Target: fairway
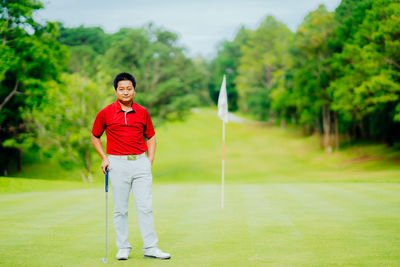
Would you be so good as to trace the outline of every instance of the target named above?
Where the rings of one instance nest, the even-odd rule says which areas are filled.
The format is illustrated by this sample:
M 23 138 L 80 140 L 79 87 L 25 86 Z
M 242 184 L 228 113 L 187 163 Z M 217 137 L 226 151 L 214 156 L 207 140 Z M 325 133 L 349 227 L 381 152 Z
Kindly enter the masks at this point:
M 139 234 L 132 196 L 130 202 L 130 241 L 133 246 L 133 253 L 128 261 L 120 262 L 114 259 L 116 252 L 114 232 L 110 218 L 109 265 L 145 266 L 398 266 L 400 262 L 400 185 L 387 183 L 268 183 L 264 184 L 231 184 L 226 186 L 225 210 L 220 208 L 219 186 L 204 184 L 163 184 L 154 186 L 154 210 L 160 247 L 171 253 L 172 259 L 168 261 L 144 259 L 141 249 L 142 242 Z M 73 190 L 62 192 L 43 192 L 0 195 L 0 266 L 105 266 L 101 260 L 104 255 L 104 190 L 100 188 Z
M 393 164 L 393 158 L 400 156 L 399 152 L 395 149 L 391 149 L 379 144 L 373 144 L 344 149 L 336 153 L 326 154 L 320 149 L 318 136 L 302 136 L 299 130 L 289 128 L 285 129 L 252 122 L 241 123 L 229 122 L 226 126 L 226 183 L 232 183 L 303 182 L 400 182 L 400 169 L 398 165 Z M 222 128 L 221 121 L 217 116 L 217 111 L 208 108 L 198 110 L 190 115 L 185 121 L 168 122 L 156 128 L 157 144 L 155 161 L 152 170 L 156 183 L 196 183 L 219 184 L 221 177 L 221 144 Z M 41 179 L 56 179 L 81 181 L 80 170 L 76 169 L 68 171 L 61 169 L 59 163 L 43 162 L 32 164 L 27 164 L 17 176 Z M 94 182 L 98 184 L 104 184 L 104 177 L 99 167 L 101 163 L 100 157 L 95 153 L 92 165 L 95 171 L 94 176 Z

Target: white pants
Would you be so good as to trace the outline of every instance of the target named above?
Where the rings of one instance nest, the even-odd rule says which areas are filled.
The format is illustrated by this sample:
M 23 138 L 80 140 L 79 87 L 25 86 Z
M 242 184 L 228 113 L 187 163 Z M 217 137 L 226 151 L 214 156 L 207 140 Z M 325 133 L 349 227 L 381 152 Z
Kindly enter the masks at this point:
M 113 218 L 116 235 L 116 242 L 118 249 L 132 248 L 128 241 L 128 208 L 129 196 L 131 189 L 134 199 L 136 208 L 138 215 L 139 227 L 143 242 L 143 250 L 157 246 L 158 239 L 154 229 L 154 220 L 152 210 L 152 181 L 151 164 L 145 154 L 137 155 L 136 160 L 128 160 L 128 156 L 118 156 L 108 155 L 110 163 L 109 168 L 109 176 L 112 187 L 112 192 L 114 203 L 114 209 Z

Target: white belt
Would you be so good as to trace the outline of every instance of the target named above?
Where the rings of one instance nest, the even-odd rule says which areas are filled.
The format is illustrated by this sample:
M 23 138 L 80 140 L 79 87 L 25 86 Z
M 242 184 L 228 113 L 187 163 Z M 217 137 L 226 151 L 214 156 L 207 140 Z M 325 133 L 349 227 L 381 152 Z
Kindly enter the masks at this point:
M 144 153 L 137 155 L 133 154 L 129 155 L 108 155 L 109 157 L 114 158 L 122 159 L 127 160 L 135 160 L 146 156 L 145 151 Z

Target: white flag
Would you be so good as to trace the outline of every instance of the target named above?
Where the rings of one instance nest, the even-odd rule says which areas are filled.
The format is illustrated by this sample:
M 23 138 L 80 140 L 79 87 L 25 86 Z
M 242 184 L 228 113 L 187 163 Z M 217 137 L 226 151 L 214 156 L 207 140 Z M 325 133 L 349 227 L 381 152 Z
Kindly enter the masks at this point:
M 227 123 L 228 121 L 228 103 L 226 87 L 226 78 L 224 74 L 223 80 L 220 91 L 218 101 L 218 115 L 224 123 Z

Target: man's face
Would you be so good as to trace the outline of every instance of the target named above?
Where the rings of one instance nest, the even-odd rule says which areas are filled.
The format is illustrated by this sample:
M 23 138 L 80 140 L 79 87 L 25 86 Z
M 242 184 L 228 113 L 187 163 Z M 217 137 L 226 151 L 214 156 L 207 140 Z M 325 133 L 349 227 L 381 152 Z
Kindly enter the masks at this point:
M 115 93 L 116 93 L 117 98 L 120 102 L 127 103 L 131 102 L 133 99 L 135 95 L 135 91 L 131 81 L 127 80 L 123 80 L 118 82 L 118 85 Z

